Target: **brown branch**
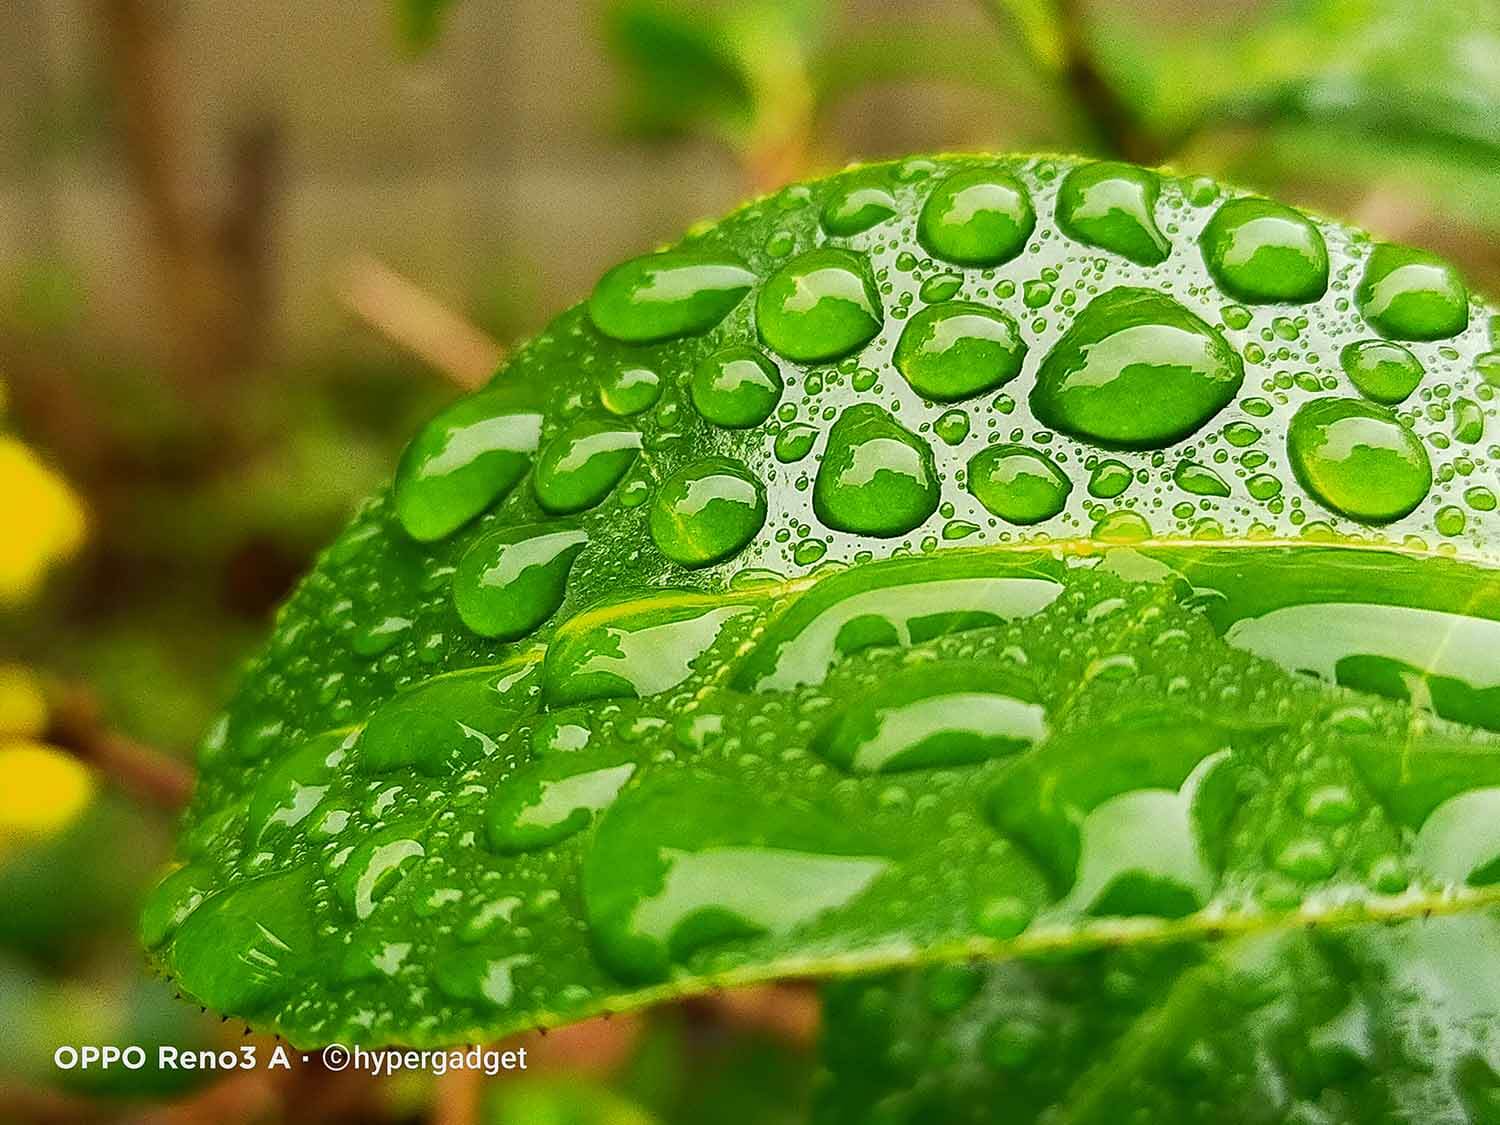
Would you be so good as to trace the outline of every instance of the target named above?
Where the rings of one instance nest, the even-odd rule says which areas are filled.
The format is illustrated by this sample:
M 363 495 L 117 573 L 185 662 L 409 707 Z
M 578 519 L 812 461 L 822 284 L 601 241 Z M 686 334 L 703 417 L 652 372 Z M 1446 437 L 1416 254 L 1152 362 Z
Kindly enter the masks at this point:
M 1077 103 L 1084 109 L 1100 138 L 1113 154 L 1141 163 L 1155 163 L 1165 155 L 1159 144 L 1147 133 L 1134 110 L 1125 102 L 1098 64 L 1091 47 L 1082 0 L 1054 0 L 1063 51 L 1061 77 Z
M 413 283 L 370 255 L 362 255 L 348 262 L 335 281 L 337 298 L 346 310 L 465 389 L 474 389 L 484 384 L 498 367 L 505 350 L 481 330 Z
M 190 797 L 194 780 L 193 769 L 179 761 L 110 729 L 104 723 L 97 700 L 87 689 L 69 685 L 50 699 L 50 719 L 45 741 L 69 752 L 96 769 L 105 777 L 133 797 L 151 806 L 175 813 L 185 806 Z

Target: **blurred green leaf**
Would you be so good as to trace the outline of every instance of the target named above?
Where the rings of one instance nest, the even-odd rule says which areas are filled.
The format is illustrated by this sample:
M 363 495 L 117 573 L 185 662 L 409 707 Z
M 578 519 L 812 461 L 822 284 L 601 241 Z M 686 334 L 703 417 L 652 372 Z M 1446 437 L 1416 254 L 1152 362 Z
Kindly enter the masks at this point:
M 442 30 L 444 20 L 449 9 L 453 6 L 454 0 L 395 0 L 395 15 L 398 35 L 402 43 L 413 52 L 419 53 L 428 49 L 435 43 Z
M 1486 1031 L 1500 1015 L 1500 987 L 1488 969 L 1500 947 L 1500 914 L 1489 914 L 1315 933 L 1261 935 L 1216 948 L 1175 945 L 983 966 L 954 966 L 826 987 L 824 1076 L 815 1117 L 819 1125 L 860 1125 L 872 1121 L 941 1121 L 948 1125 L 1043 1120 L 1099 1125 L 1125 1121 L 1193 1121 L 1245 1125 L 1298 1122 L 1350 1125 L 1400 1121 L 1493 1122 L 1500 1107 L 1500 1045 Z

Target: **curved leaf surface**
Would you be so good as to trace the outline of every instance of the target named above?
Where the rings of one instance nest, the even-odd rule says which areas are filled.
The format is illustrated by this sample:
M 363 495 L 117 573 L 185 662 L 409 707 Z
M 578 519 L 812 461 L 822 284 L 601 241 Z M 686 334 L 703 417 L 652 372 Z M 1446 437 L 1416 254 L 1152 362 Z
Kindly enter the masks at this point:
M 1495 563 L 1494 360 L 1488 313 L 1442 261 L 1198 181 L 1052 158 L 943 157 L 860 168 L 760 200 L 671 249 L 627 262 L 511 359 L 491 385 L 440 413 L 407 448 L 390 493 L 373 498 L 298 589 L 200 757 L 202 776 L 173 871 L 147 907 L 143 934 L 163 967 L 195 999 L 306 1044 L 470 1041 L 736 982 L 1115 944 L 1277 931 L 1297 924 L 1466 912 L 1498 899 L 1493 808 L 1500 789 L 1500 588 Z

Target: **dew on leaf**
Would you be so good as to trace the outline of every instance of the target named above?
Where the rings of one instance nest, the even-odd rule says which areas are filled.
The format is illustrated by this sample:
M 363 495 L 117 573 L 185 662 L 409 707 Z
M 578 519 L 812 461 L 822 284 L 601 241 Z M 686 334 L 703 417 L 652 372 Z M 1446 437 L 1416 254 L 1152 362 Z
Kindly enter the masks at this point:
M 444 538 L 502 498 L 526 474 L 539 443 L 542 417 L 531 393 L 523 388 L 502 385 L 461 400 L 437 414 L 406 447 L 397 469 L 393 491 L 398 520 L 410 537 L 425 542 Z
M 825 247 L 797 256 L 778 269 L 764 284 L 756 300 L 756 324 L 761 339 L 775 352 L 794 361 L 813 362 L 839 358 L 863 346 L 878 333 L 885 319 L 866 257 L 851 251 Z
M 1063 510 L 1073 483 L 1051 458 L 1029 447 L 1013 444 L 989 446 L 971 459 L 968 466 L 968 488 L 988 511 L 1012 524 L 1029 525 L 1049 519 Z
M 710 422 L 728 428 L 744 428 L 757 425 L 770 415 L 782 393 L 783 380 L 775 364 L 758 349 L 745 346 L 733 346 L 710 354 L 695 367 L 690 386 L 692 400 L 697 411 Z
M 601 403 L 609 412 L 618 416 L 628 416 L 637 414 L 655 405 L 662 393 L 662 381 L 659 375 L 649 368 L 637 365 L 623 364 L 610 371 L 607 377 L 601 380 L 599 392 Z
M 1097 298 L 1084 308 L 1041 364 L 1031 398 L 1032 409 L 1045 425 L 1109 445 L 1131 448 L 1152 448 L 1169 444 L 1196 431 L 1232 400 L 1245 376 L 1240 358 L 1219 334 L 1194 314 L 1158 292 L 1120 287 Z
M 904 534 L 924 522 L 938 507 L 940 489 L 930 447 L 877 405 L 861 403 L 847 408 L 832 426 L 814 485 L 813 504 L 819 519 L 834 530 L 885 537 Z
M 1035 214 L 1028 190 L 1010 174 L 998 170 L 979 169 L 955 173 L 939 183 L 930 194 L 919 215 L 917 233 L 921 245 L 938 258 L 959 265 L 977 266 L 1002 264 L 1020 253 L 1035 227 Z
M 892 362 L 913 388 L 925 398 L 942 402 L 956 401 L 1005 384 L 1019 374 L 1027 349 L 1015 321 L 1003 312 L 970 302 L 952 302 L 923 309 L 909 320 L 896 345 Z
M 1156 174 L 1127 163 L 1103 162 L 1079 166 L 1065 176 L 1058 193 L 1056 216 L 1058 225 L 1068 236 L 1080 242 L 1116 253 L 1138 264 L 1152 267 L 1164 261 L 1170 252 L 1170 243 L 1156 224 L 1155 209 L 1161 186 Z
M 1240 198 L 1224 203 L 1205 227 L 1199 240 L 1205 263 L 1222 288 L 1233 298 L 1249 303 L 1305 303 L 1319 299 L 1327 289 L 1329 266 L 1326 245 L 1316 225 L 1289 207 L 1260 198 Z
M 587 534 L 579 528 L 560 524 L 525 524 L 492 532 L 477 539 L 462 556 L 453 578 L 453 598 L 460 618 L 470 630 L 481 636 L 511 641 L 527 635 L 554 613 L 564 601 L 568 576 L 574 561 L 587 542 Z
M 956 766 L 1011 755 L 1044 738 L 1047 730 L 1046 714 L 1031 686 L 1003 668 L 953 661 L 915 666 L 887 679 L 871 698 L 856 699 L 835 722 L 826 727 L 815 746 L 821 755 L 855 773 L 870 773 Z
M 1376 245 L 1355 294 L 1360 313 L 1379 334 L 1390 339 L 1422 341 L 1442 339 L 1456 335 L 1468 325 L 1468 294 L 1463 282 L 1452 265 L 1432 253 L 1391 244 Z
M 629 469 L 641 446 L 641 434 L 633 428 L 603 419 L 581 419 L 551 441 L 541 450 L 533 480 L 537 499 L 546 510 L 555 514 L 573 513 L 595 506 L 605 498 Z
M 1402 345 L 1387 341 L 1367 340 L 1346 345 L 1340 353 L 1343 370 L 1360 393 L 1371 400 L 1389 405 L 1401 403 L 1417 388 L 1425 373 L 1422 365 L 1415 355 Z
M 626 343 L 645 343 L 700 333 L 719 323 L 745 295 L 756 280 L 755 275 L 733 256 L 706 251 L 680 250 L 642 256 L 623 263 L 606 272 L 595 287 L 588 301 L 589 317 L 602 334 Z
M 589 755 L 573 753 L 544 759 L 507 781 L 488 804 L 485 815 L 487 839 L 491 848 L 501 854 L 519 853 L 555 844 L 586 828 L 596 814 L 610 805 L 637 769 L 634 763 L 616 760 L 606 765 L 588 761 Z
M 1411 512 L 1426 496 L 1433 478 L 1427 453 L 1413 432 L 1383 408 L 1354 399 L 1323 398 L 1306 403 L 1296 412 L 1288 429 L 1288 452 L 1299 481 L 1322 503 L 1336 512 L 1367 523 L 1387 523 Z
M 738 552 L 757 534 L 766 519 L 766 500 L 763 485 L 742 463 L 726 458 L 710 458 L 692 463 L 672 474 L 659 488 L 650 513 L 650 530 L 653 541 L 666 557 L 685 566 L 696 567 L 719 561 Z

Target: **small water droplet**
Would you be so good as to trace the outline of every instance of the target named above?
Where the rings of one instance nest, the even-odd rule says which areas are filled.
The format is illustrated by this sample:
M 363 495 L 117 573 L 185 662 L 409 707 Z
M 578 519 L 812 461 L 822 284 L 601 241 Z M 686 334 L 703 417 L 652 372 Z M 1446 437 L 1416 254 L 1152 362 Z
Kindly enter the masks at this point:
M 548 443 L 539 456 L 533 482 L 537 498 L 544 508 L 555 514 L 569 514 L 595 506 L 605 498 L 629 469 L 641 446 L 640 432 L 619 423 L 600 419 L 581 419 Z
M 1027 189 L 1014 177 L 1000 170 L 978 169 L 952 174 L 937 185 L 925 203 L 919 216 L 917 232 L 920 243 L 938 258 L 960 265 L 998 265 L 1013 258 L 1022 251 L 1035 226 L 1035 212 Z
M 970 460 L 968 467 L 967 487 L 988 511 L 1014 524 L 1029 525 L 1049 519 L 1063 510 L 1072 487 L 1072 481 L 1049 457 L 1031 448 L 1014 444 L 989 446 Z
M 1234 298 L 1250 303 L 1307 302 L 1319 299 L 1327 289 L 1329 264 L 1325 243 L 1316 225 L 1291 208 L 1260 198 L 1240 198 L 1225 203 L 1206 225 L 1199 241 L 1205 262 L 1222 288 Z
M 811 362 L 838 358 L 857 350 L 877 334 L 884 320 L 879 297 L 865 256 L 846 250 L 824 247 L 797 256 L 778 269 L 761 288 L 756 305 L 757 330 L 767 347 L 791 360 Z
M 782 395 L 783 379 L 775 364 L 759 350 L 746 346 L 734 346 L 711 354 L 696 366 L 691 382 L 691 398 L 698 412 L 710 422 L 728 428 L 745 428 L 757 425 L 768 417 Z
M 1085 244 L 1111 251 L 1141 265 L 1151 266 L 1164 262 L 1170 251 L 1170 243 L 1157 226 L 1154 215 L 1160 187 L 1157 175 L 1132 165 L 1114 162 L 1102 162 L 1077 167 L 1065 177 L 1059 190 L 1056 213 L 1058 225 L 1070 237 Z
M 660 487 L 650 513 L 650 536 L 664 555 L 685 566 L 695 567 L 717 562 L 738 552 L 757 534 L 766 519 L 766 501 L 763 485 L 743 464 L 726 458 L 712 458 L 699 461 L 677 470 Z
M 1382 336 L 1393 339 L 1425 341 L 1452 337 L 1468 325 L 1468 294 L 1463 282 L 1450 263 L 1428 252 L 1390 244 L 1378 244 L 1372 252 L 1356 293 L 1356 301 L 1365 320 Z
M 481 636 L 513 641 L 528 634 L 558 610 L 565 597 L 570 569 L 587 542 L 587 535 L 579 528 L 556 524 L 527 524 L 492 532 L 477 539 L 462 556 L 453 577 L 453 598 L 460 618 L 470 630 Z
M 626 343 L 646 343 L 699 333 L 717 324 L 737 305 L 757 279 L 738 259 L 708 251 L 680 250 L 642 256 L 623 263 L 603 274 L 588 302 L 589 317 L 602 334 Z
M 970 302 L 954 302 L 925 308 L 912 318 L 900 336 L 892 361 L 916 392 L 931 400 L 947 402 L 965 398 L 1007 383 L 1020 372 L 1027 350 L 1015 321 L 1003 312 Z
M 821 522 L 836 530 L 886 537 L 904 534 L 923 523 L 938 507 L 940 491 L 931 449 L 881 408 L 872 404 L 857 404 L 846 409 L 832 426 L 814 485 L 813 506 Z
M 1384 408 L 1353 399 L 1325 398 L 1309 401 L 1298 410 L 1288 429 L 1288 453 L 1300 482 L 1328 508 L 1364 522 L 1386 523 L 1408 514 L 1424 499 L 1432 482 L 1431 468 L 1425 449 L 1413 433 Z

